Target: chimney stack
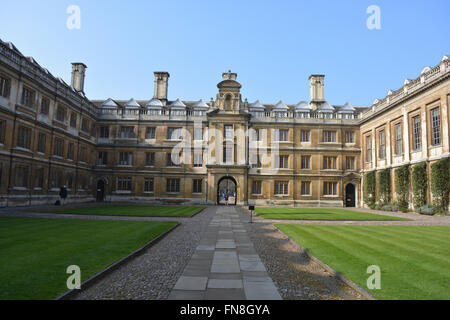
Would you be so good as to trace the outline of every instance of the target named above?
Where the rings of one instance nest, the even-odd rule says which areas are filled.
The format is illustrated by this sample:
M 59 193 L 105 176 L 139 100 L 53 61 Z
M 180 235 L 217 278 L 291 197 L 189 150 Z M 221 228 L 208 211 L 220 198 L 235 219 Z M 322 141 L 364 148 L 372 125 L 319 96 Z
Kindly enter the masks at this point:
M 84 87 L 85 73 L 87 66 L 83 63 L 72 63 L 72 73 L 71 84 L 74 89 L 79 92 L 83 92 L 84 94 Z
M 314 74 L 309 77 L 310 85 L 310 102 L 319 104 L 320 103 L 325 102 L 324 93 L 324 75 L 316 74 Z
M 165 103 L 167 102 L 168 92 L 168 80 L 170 76 L 171 75 L 167 72 L 154 72 L 154 78 L 155 76 L 154 85 L 154 98 L 158 99 Z

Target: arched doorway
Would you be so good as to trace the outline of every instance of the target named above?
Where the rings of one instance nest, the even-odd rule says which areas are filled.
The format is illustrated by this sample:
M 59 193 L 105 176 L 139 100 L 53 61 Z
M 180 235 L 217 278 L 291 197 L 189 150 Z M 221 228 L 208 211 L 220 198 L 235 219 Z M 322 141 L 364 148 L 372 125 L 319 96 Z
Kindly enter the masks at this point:
M 105 183 L 103 179 L 99 179 L 97 183 L 97 194 L 96 199 L 98 202 L 102 202 L 104 200 L 105 188 Z
M 222 205 L 236 205 L 237 201 L 237 185 L 236 180 L 232 177 L 227 176 L 222 178 L 221 178 L 218 183 L 217 190 L 217 204 Z
M 350 183 L 346 185 L 345 192 L 345 203 L 346 207 L 355 207 L 356 202 L 355 186 L 354 184 Z

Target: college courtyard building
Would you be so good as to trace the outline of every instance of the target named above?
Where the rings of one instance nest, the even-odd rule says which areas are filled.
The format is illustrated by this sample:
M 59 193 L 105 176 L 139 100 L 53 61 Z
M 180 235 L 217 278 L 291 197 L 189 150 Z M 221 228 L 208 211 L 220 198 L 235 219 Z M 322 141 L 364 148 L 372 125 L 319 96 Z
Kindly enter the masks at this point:
M 67 186 L 69 202 L 94 201 L 138 201 L 170 203 L 222 203 L 224 194 L 229 195 L 229 203 L 241 205 L 252 204 L 260 206 L 279 205 L 311 207 L 324 206 L 363 206 L 364 173 L 385 168 L 396 168 L 406 164 L 427 163 L 427 172 L 434 161 L 450 156 L 449 142 L 450 60 L 446 55 L 437 66 L 424 68 L 416 79 L 406 79 L 401 89 L 388 92 L 385 98 L 375 100 L 372 106 L 332 105 L 325 100 L 324 75 L 315 74 L 309 77 L 310 99 L 297 104 L 249 102 L 241 96 L 241 85 L 237 80 L 237 74 L 230 71 L 223 73 L 215 99 L 194 101 L 168 98 L 169 72 L 154 72 L 154 94 L 146 100 L 117 100 L 112 97 L 99 101 L 88 99 L 84 93 L 86 65 L 72 62 L 71 85 L 54 76 L 31 57 L 25 57 L 12 43 L 0 41 L 0 206 L 11 206 L 54 203 L 62 186 Z M 433 198 L 429 187 L 427 199 Z M 395 187 L 391 193 L 395 200 Z

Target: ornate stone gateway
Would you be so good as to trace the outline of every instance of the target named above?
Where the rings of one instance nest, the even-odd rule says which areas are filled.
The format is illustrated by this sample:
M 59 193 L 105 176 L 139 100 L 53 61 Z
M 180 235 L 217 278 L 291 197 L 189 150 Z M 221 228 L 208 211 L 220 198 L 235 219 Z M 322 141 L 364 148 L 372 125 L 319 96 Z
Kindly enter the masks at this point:
M 217 190 L 217 203 L 220 205 L 236 205 L 237 197 L 237 184 L 234 178 L 233 177 L 225 176 L 219 180 Z

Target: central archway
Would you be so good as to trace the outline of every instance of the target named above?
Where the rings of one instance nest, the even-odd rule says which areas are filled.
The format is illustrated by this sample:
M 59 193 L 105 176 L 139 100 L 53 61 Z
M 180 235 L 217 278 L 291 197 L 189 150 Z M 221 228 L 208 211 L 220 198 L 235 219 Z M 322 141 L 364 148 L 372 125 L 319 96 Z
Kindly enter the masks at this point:
M 218 183 L 217 190 L 217 204 L 220 205 L 236 205 L 237 201 L 237 183 L 235 179 L 233 177 L 229 176 L 225 176 L 220 179 Z

